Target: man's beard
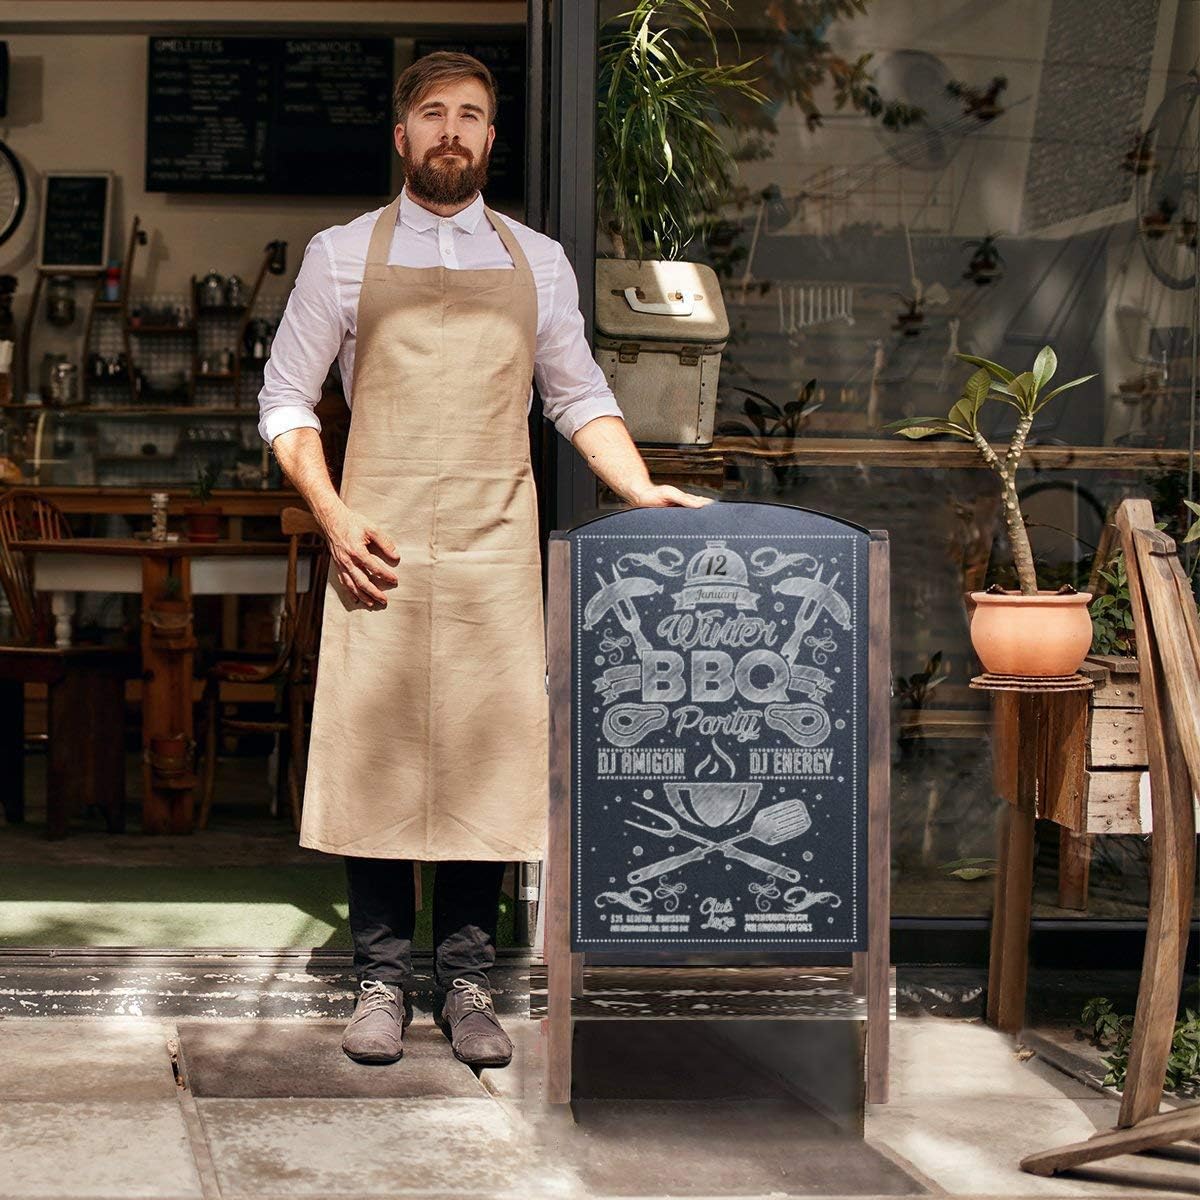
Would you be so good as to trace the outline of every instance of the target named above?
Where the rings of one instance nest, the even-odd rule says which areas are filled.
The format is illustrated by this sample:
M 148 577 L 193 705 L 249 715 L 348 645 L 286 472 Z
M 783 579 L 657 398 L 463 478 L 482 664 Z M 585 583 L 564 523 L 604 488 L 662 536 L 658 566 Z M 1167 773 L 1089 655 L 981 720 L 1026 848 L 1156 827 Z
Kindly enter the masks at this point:
M 462 204 L 483 188 L 487 180 L 488 159 L 486 154 L 477 161 L 466 147 L 456 147 L 462 152 L 463 158 L 448 155 L 440 145 L 428 152 L 421 162 L 405 158 L 405 185 L 415 198 L 439 205 Z

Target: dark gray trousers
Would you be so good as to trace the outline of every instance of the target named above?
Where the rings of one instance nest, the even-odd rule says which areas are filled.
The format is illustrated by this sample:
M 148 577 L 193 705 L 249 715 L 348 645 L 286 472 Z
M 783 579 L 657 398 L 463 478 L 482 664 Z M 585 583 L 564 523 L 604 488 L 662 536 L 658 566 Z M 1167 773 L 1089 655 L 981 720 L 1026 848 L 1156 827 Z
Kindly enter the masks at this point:
M 344 856 L 347 876 L 350 928 L 353 940 L 355 973 L 358 979 L 376 979 L 412 990 L 413 984 L 411 953 L 416 911 L 412 860 Z M 506 864 L 501 862 L 447 861 L 437 862 L 432 903 L 435 987 L 444 993 L 460 975 L 486 985 L 488 970 L 494 965 L 500 891 Z

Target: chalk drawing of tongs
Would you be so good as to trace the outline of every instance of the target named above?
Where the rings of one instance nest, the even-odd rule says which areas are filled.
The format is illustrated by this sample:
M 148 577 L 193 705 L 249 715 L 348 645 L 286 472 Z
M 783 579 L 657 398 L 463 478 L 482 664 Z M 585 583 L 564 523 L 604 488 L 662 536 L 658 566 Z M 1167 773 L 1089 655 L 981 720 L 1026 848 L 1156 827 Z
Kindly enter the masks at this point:
M 734 844 L 713 841 L 684 828 L 672 814 L 664 813 L 634 800 L 633 805 L 648 812 L 665 823 L 665 827 L 650 826 L 626 819 L 625 823 L 639 830 L 665 838 L 683 836 L 700 844 L 696 849 L 634 870 L 626 876 L 630 884 L 636 884 L 702 859 L 713 851 L 718 851 L 728 858 L 734 859 L 765 873 L 796 883 L 802 878 L 798 871 L 742 849 Z

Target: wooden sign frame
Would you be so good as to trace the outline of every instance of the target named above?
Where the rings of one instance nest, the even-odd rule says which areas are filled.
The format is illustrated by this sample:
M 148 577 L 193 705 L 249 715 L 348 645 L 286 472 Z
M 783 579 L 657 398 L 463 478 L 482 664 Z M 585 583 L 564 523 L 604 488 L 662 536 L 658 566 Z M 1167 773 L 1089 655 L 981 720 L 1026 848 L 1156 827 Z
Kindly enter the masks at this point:
M 542 1023 L 546 1101 L 554 1106 L 571 1103 L 573 997 L 583 995 L 584 953 L 572 953 L 571 924 L 573 881 L 571 860 L 573 683 L 572 674 L 572 545 L 565 531 L 552 535 L 548 547 L 548 592 L 546 610 L 550 753 L 550 785 L 548 842 L 542 897 L 543 955 L 547 973 L 547 1014 Z M 851 953 L 853 991 L 866 1002 L 866 1100 L 884 1104 L 888 1097 L 891 1000 L 890 989 L 890 699 L 891 695 L 889 542 L 887 532 L 871 530 L 867 546 L 866 749 L 865 761 L 867 798 L 866 951 Z

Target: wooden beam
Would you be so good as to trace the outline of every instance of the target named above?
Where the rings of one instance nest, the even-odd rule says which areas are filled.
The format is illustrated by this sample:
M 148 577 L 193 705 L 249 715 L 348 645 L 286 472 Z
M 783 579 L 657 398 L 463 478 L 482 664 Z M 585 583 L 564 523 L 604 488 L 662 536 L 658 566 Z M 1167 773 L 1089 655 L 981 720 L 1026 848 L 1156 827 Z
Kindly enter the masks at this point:
M 1146 587 L 1154 571 L 1143 572 L 1148 547 L 1140 535 L 1155 533 L 1154 515 L 1148 500 L 1125 500 L 1118 509 L 1117 520 L 1124 552 L 1140 667 L 1154 829 L 1151 851 L 1151 889 L 1144 960 L 1125 1087 L 1118 1122 L 1121 1127 L 1133 1126 L 1158 1112 L 1180 993 L 1190 913 L 1195 851 L 1191 801 L 1192 793 L 1183 746 L 1175 731 L 1165 684 L 1162 653 L 1167 630 L 1156 622 Z M 1183 713 L 1183 723 L 1195 722 L 1195 714 Z
M 546 622 L 549 717 L 550 781 L 548 843 L 545 866 L 544 911 L 544 957 L 547 968 L 547 1017 L 543 1023 L 545 1059 L 545 1099 L 548 1104 L 567 1105 L 571 1100 L 572 1008 L 571 1000 L 573 965 L 570 935 L 571 869 L 570 865 L 572 678 L 571 647 L 571 545 L 565 537 L 550 540 L 548 550 L 549 565 Z

